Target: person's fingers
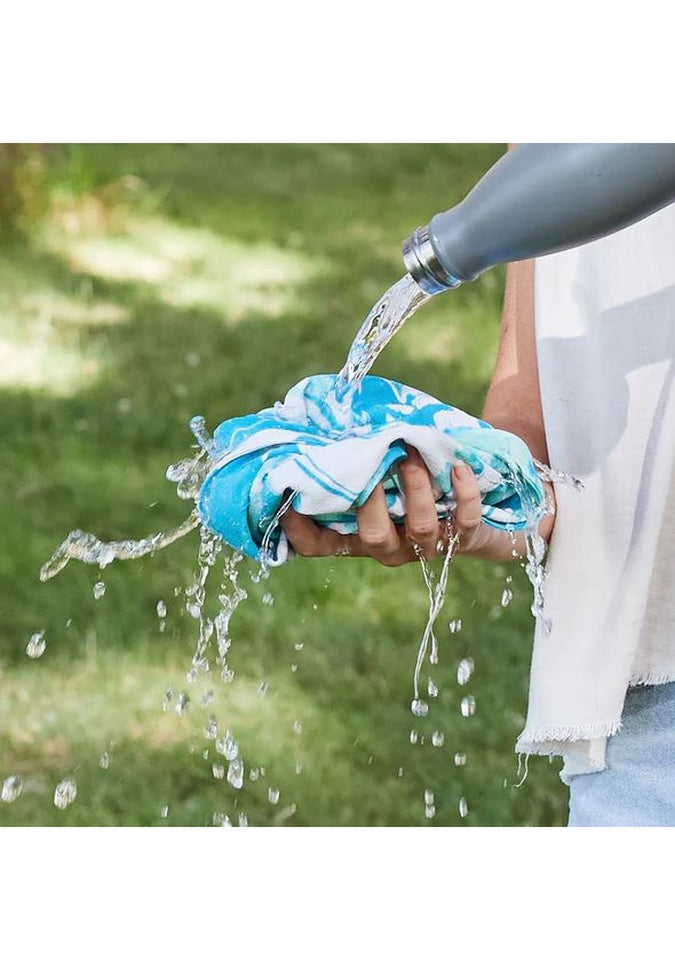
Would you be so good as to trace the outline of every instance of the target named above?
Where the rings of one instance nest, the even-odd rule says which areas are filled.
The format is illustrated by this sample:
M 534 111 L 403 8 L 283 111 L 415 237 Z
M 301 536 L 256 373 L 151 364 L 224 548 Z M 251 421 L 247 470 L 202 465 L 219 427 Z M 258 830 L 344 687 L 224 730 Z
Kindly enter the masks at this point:
M 379 483 L 365 502 L 356 512 L 360 550 L 358 554 L 371 556 L 379 560 L 387 559 L 398 551 L 400 544 L 400 538 L 389 515 L 383 485 Z
M 455 527 L 460 533 L 470 532 L 478 527 L 481 522 L 482 505 L 480 492 L 477 479 L 471 468 L 467 464 L 460 462 L 454 466 L 452 472 L 453 482 L 457 503 L 455 514 Z
M 438 553 L 439 523 L 429 473 L 417 450 L 408 446 L 408 457 L 398 466 L 406 501 L 406 529 L 409 540 L 419 546 L 427 559 L 434 558 Z
M 298 513 L 290 508 L 279 521 L 294 551 L 302 556 L 317 557 L 342 554 L 349 551 L 349 538 L 334 531 L 320 526 L 309 517 Z

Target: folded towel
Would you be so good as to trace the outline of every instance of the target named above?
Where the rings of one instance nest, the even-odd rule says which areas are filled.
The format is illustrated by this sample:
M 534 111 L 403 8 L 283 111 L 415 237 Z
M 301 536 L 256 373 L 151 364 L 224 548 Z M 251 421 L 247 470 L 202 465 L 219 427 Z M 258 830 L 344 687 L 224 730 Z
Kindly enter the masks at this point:
M 321 375 L 303 379 L 288 392 L 284 401 L 255 414 L 227 420 L 214 431 L 213 464 L 201 488 L 197 505 L 202 522 L 231 546 L 252 558 L 260 558 L 262 541 L 285 498 L 290 497 L 293 509 L 343 534 L 357 532 L 356 509 L 364 503 L 378 482 L 383 484 L 392 521 L 403 522 L 406 501 L 395 466 L 406 457 L 405 443 L 417 448 L 430 473 L 439 518 L 445 517 L 456 507 L 450 468 L 459 461 L 467 463 L 476 474 L 481 492 L 483 521 L 498 529 L 519 531 L 544 512 L 544 492 L 528 449 L 520 439 L 417 390 L 389 380 L 367 375 L 348 402 L 336 395 L 335 375 Z M 275 566 L 288 559 L 289 544 L 277 523 L 268 538 L 269 550 L 264 557 Z

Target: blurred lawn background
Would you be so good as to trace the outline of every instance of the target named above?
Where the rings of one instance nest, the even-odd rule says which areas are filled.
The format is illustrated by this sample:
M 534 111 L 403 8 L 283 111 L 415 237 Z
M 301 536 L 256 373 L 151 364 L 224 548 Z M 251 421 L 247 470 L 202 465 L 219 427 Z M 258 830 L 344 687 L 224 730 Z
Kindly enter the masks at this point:
M 18 773 L 24 788 L 16 802 L 0 802 L 0 825 L 211 825 L 215 812 L 254 825 L 551 826 L 565 824 L 566 792 L 548 759 L 531 759 L 526 782 L 517 788 L 514 740 L 524 724 L 532 628 L 530 588 L 521 567 L 458 560 L 451 572 L 446 603 L 438 623 L 440 665 L 424 668 L 440 689 L 425 720 L 410 714 L 414 664 L 429 605 L 418 566 L 387 570 L 371 562 L 344 560 L 295 561 L 256 585 L 245 562 L 240 575 L 249 595 L 233 618 L 230 663 L 237 677 L 227 686 L 213 673 L 186 684 L 198 625 L 185 611 L 182 593 L 196 570 L 197 533 L 152 557 L 99 570 L 75 562 L 46 585 L 38 581 L 39 566 L 76 526 L 107 539 L 138 538 L 176 525 L 190 511 L 163 476 L 168 464 L 192 451 L 189 418 L 203 413 L 211 429 L 225 418 L 267 407 L 303 376 L 337 370 L 371 304 L 403 273 L 399 245 L 410 230 L 461 198 L 504 149 L 499 145 L 137 145 L 5 146 L 0 149 L 0 386 L 4 436 L 0 469 L 4 540 L 0 549 L 0 780 Z M 421 309 L 380 357 L 372 372 L 408 383 L 479 414 L 494 360 L 503 292 L 504 271 L 497 270 Z M 210 715 L 238 741 L 247 779 L 239 792 L 212 773 L 223 760 L 203 731 Z M 79 797 L 65 811 L 53 807 L 54 786 L 65 776 L 76 779 Z M 181 716 L 162 707 L 166 689 L 189 692 L 191 708 Z M 38 660 L 24 652 L 31 634 L 44 628 L 48 647 Z M 473 657 L 476 671 L 466 688 L 456 684 L 457 663 Z M 458 705 L 466 692 L 476 696 L 476 716 L 461 718 Z M 425 819 L 424 789 L 434 791 L 436 817 Z M 511 573 L 514 601 L 503 609 L 500 596 Z M 155 610 L 160 599 L 169 609 L 163 633 Z M 91 590 L 102 579 L 107 593 L 96 601 Z M 220 578 L 214 573 L 209 589 L 212 605 Z M 462 796 L 470 809 L 463 820 L 457 810 Z M 441 747 L 430 743 L 434 730 L 445 735 Z M 455 766 L 454 752 L 466 753 L 466 765 Z M 280 790 L 277 804 L 268 801 L 268 788 Z M 448 624 L 459 617 L 462 630 L 451 634 Z

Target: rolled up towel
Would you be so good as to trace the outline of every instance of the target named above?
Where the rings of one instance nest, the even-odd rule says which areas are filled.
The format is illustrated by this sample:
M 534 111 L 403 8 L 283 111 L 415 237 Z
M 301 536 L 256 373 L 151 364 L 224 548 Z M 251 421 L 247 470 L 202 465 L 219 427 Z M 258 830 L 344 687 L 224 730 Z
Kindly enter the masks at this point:
M 304 379 L 289 390 L 284 400 L 255 414 L 226 420 L 214 432 L 213 464 L 201 488 L 197 505 L 202 522 L 231 546 L 252 558 L 260 559 L 262 541 L 285 498 L 290 497 L 293 509 L 342 534 L 357 532 L 356 512 L 379 482 L 383 484 L 390 516 L 397 524 L 405 517 L 405 497 L 397 472 L 397 464 L 406 457 L 406 444 L 418 450 L 429 471 L 439 518 L 445 518 L 456 506 L 450 470 L 456 462 L 466 462 L 476 474 L 481 492 L 483 521 L 498 529 L 518 531 L 544 514 L 544 492 L 527 446 L 516 435 L 491 428 L 489 424 L 420 391 L 387 379 L 367 375 L 350 398 L 344 399 L 337 394 L 335 375 L 320 375 Z M 279 565 L 288 559 L 289 545 L 278 523 L 268 538 L 270 564 Z

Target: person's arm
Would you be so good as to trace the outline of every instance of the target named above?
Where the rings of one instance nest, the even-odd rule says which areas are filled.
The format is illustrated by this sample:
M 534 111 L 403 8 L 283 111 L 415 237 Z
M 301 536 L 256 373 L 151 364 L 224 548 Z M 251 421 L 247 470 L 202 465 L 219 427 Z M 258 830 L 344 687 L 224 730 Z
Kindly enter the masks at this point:
M 541 401 L 536 351 L 534 315 L 534 260 L 508 264 L 501 331 L 495 367 L 481 417 L 497 428 L 515 433 L 527 444 L 534 458 L 545 464 L 549 463 Z

